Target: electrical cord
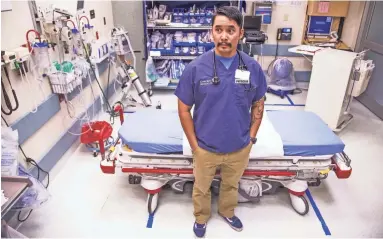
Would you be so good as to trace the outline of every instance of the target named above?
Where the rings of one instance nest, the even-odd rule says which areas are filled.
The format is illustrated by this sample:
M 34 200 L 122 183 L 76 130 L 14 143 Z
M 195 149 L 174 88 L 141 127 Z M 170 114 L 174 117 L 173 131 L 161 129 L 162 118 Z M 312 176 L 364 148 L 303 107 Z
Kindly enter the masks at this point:
M 110 78 L 110 65 L 111 65 L 110 61 L 110 57 L 109 56 L 108 63 L 108 73 L 107 86 L 109 86 Z M 108 98 L 108 93 L 109 93 L 107 89 L 106 96 L 107 100 L 109 97 Z
M 26 160 L 26 162 L 27 162 L 38 168 L 37 175 L 37 180 L 41 182 L 42 184 L 42 181 L 40 181 L 40 171 L 44 172 L 47 176 L 47 184 L 45 185 L 43 184 L 46 189 L 48 188 L 50 180 L 49 176 L 49 172 L 46 171 L 41 168 L 36 161 L 31 158 L 27 157 L 24 151 L 20 145 L 18 145 L 19 148 Z M 32 208 L 25 217 L 24 219 L 20 219 L 21 211 L 19 211 L 17 218 L 19 222 L 24 222 L 28 219 L 31 214 L 33 210 Z M 3 116 L 1 116 L 2 120 L 3 120 L 7 127 L 9 127 L 8 123 L 7 122 Z
M 295 94 L 300 94 L 304 91 L 300 88 L 295 88 L 297 89 L 294 89 L 292 94 L 297 95 Z
M 5 87 L 3 81 L 1 81 L 2 91 L 4 98 L 5 103 L 9 111 L 10 112 L 7 112 L 1 107 L 2 114 L 3 113 L 7 115 L 10 115 L 15 111 L 18 109 L 19 105 L 18 99 L 15 90 L 14 90 L 10 81 L 8 72 L 6 68 L 7 67 L 1 67 L 3 68 L 7 79 L 11 88 L 11 89 L 14 99 L 16 105 L 17 106 L 13 107 L 7 92 L 6 93 Z
M 41 181 L 40 180 L 40 171 L 44 172 L 47 176 L 47 186 L 46 184 L 45 188 L 48 188 L 50 179 L 49 176 L 49 172 L 46 171 L 41 168 L 36 161 L 29 157 L 27 157 L 24 151 L 20 145 L 18 145 L 19 148 L 26 160 L 26 162 L 30 163 L 34 166 L 38 168 L 37 176 L 37 180 Z M 8 128 L 9 126 L 7 122 L 3 116 L 1 116 L 1 117 L 5 123 Z
M 279 45 L 279 41 L 277 40 L 276 50 L 275 54 L 275 58 L 273 59 L 277 59 L 278 55 Z

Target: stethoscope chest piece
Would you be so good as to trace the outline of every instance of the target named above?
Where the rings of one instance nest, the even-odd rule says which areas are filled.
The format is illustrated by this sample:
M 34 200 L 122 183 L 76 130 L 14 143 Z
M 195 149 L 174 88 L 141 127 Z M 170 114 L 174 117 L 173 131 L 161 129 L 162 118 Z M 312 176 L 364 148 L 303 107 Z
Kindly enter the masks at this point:
M 218 85 L 220 82 L 220 80 L 218 76 L 214 76 L 212 79 L 212 82 L 214 85 Z

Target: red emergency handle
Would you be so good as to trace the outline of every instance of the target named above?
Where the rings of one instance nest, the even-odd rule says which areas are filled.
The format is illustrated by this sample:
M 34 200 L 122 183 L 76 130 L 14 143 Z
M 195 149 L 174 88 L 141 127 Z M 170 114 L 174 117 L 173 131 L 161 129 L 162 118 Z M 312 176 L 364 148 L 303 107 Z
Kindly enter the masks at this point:
M 147 168 L 122 168 L 122 172 L 127 173 L 148 173 L 167 174 L 165 173 L 172 174 L 193 174 L 193 169 L 169 169 L 171 168 L 166 169 L 158 168 L 159 169 Z M 250 170 L 245 170 L 243 176 L 295 176 L 296 174 L 297 173 L 286 171 L 270 171 Z

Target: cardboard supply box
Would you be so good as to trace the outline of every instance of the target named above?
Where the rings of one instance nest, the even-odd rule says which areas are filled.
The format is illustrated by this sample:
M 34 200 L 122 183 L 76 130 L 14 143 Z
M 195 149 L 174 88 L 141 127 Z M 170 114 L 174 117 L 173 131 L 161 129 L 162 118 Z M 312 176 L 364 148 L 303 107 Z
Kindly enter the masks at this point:
M 345 17 L 347 16 L 350 2 L 348 1 L 327 1 L 310 0 L 308 3 L 307 11 L 307 15 L 324 16 L 341 17 Z

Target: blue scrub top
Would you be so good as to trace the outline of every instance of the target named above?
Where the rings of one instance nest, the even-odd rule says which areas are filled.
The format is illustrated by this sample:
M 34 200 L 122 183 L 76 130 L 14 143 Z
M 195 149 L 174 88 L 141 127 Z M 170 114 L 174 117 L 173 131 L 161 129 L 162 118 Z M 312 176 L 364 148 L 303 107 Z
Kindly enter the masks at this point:
M 213 60 L 214 54 L 213 49 L 200 56 L 187 65 L 180 78 L 175 94 L 183 103 L 190 106 L 194 106 L 193 119 L 195 132 L 199 147 L 214 153 L 228 153 L 235 152 L 247 146 L 250 142 L 251 111 L 250 111 L 252 103 L 262 98 L 265 94 L 267 89 L 267 85 L 264 73 L 259 63 L 245 53 L 239 51 L 243 61 L 250 73 L 250 80 L 251 84 L 240 84 L 235 83 L 235 72 L 239 65 L 239 58 L 238 53 L 234 58 L 228 70 L 220 60 L 216 59 L 216 66 L 217 74 L 221 82 L 217 85 L 213 85 L 212 80 L 214 75 Z

